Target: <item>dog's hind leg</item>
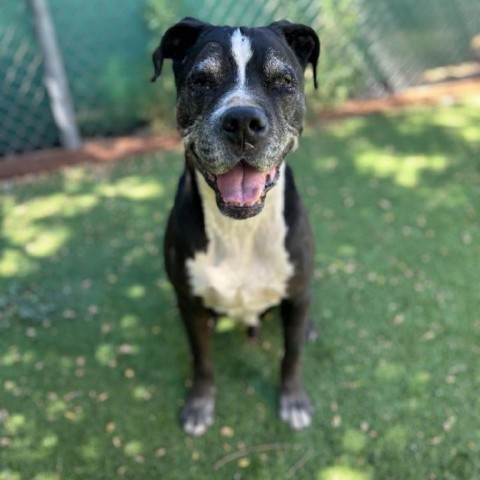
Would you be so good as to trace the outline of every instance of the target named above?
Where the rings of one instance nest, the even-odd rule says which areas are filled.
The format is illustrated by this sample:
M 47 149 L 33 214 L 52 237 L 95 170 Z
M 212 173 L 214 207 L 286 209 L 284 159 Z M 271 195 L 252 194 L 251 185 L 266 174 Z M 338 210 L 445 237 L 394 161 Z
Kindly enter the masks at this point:
M 210 323 L 212 314 L 196 299 L 179 297 L 178 302 L 180 312 L 186 328 L 193 358 L 193 382 L 185 404 L 181 412 L 181 420 L 185 431 L 189 434 L 196 436 L 202 435 L 213 422 L 214 418 L 215 396 L 215 391 L 213 379 L 213 368 L 209 358 L 210 342 Z
M 301 429 L 310 425 L 312 416 L 312 408 L 310 400 L 303 387 L 301 377 L 300 358 L 302 349 L 305 341 L 308 319 L 307 313 L 310 302 L 310 295 L 304 292 L 296 298 L 284 300 L 281 305 L 281 314 L 284 331 L 284 340 L 285 350 L 281 368 L 280 417 L 294 429 Z

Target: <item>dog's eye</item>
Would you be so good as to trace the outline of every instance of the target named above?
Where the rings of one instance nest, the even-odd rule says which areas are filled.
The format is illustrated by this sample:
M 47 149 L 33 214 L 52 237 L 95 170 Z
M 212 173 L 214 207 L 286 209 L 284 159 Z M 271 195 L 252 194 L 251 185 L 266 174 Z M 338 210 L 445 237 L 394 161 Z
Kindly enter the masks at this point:
M 190 76 L 188 83 L 191 88 L 197 91 L 202 91 L 209 90 L 213 86 L 214 82 L 212 78 L 206 74 L 202 72 L 196 72 Z
M 293 77 L 289 75 L 286 75 L 278 79 L 277 80 L 277 84 L 281 85 L 282 86 L 289 86 L 293 85 L 294 79 L 293 81 Z
M 270 85 L 274 88 L 285 90 L 293 90 L 296 85 L 296 80 L 294 76 L 288 73 L 283 73 L 285 74 L 280 74 L 276 76 L 271 80 Z

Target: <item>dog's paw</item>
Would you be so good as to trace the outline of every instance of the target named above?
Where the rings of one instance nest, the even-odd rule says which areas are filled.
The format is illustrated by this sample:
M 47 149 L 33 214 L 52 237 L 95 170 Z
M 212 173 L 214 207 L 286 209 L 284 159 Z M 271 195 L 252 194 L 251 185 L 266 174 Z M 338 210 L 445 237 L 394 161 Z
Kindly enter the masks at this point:
M 200 436 L 204 434 L 210 425 L 212 425 L 214 420 L 214 407 L 215 403 L 213 397 L 197 397 L 195 396 L 188 399 L 187 402 L 183 408 L 181 414 L 181 422 L 186 433 L 193 436 Z
M 311 424 L 312 416 L 312 408 L 311 403 L 307 395 L 303 390 L 299 392 L 289 393 L 282 393 L 280 400 L 280 416 L 282 420 L 295 430 L 303 429 L 307 427 Z

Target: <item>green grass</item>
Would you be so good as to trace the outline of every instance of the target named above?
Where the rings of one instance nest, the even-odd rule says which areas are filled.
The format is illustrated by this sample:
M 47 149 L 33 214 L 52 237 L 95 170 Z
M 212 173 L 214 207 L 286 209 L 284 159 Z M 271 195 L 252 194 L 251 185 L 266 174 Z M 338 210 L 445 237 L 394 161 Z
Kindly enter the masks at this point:
M 314 315 L 321 337 L 305 349 L 304 376 L 316 410 L 313 426 L 305 432 L 292 432 L 277 419 L 277 384 L 281 348 L 279 323 L 274 315 L 266 323 L 259 345 L 251 345 L 240 329 L 223 328 L 213 337 L 218 395 L 216 422 L 203 438 L 187 438 L 179 428 L 178 416 L 189 374 L 189 355 L 171 290 L 164 276 L 161 247 L 164 225 L 182 164 L 181 153 L 168 153 L 134 159 L 109 166 L 88 166 L 1 185 L 0 276 L 0 480 L 110 479 L 255 479 L 296 478 L 322 480 L 423 479 L 480 479 L 480 267 L 480 98 L 471 98 L 454 106 L 416 108 L 381 116 L 354 119 L 306 131 L 299 150 L 290 158 L 314 225 L 317 243 Z M 226 456 L 247 449 L 239 459 Z

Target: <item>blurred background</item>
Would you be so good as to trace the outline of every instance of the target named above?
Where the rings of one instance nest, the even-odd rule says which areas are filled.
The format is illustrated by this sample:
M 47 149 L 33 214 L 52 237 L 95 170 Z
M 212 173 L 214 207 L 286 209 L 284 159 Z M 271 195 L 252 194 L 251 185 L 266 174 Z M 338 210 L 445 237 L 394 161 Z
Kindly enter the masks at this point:
M 480 73 L 480 2 L 472 0 L 329 0 L 300 0 L 296 2 L 253 0 L 248 2 L 209 0 L 98 0 L 92 3 L 81 0 L 48 0 L 49 11 L 74 107 L 75 119 L 82 138 L 135 134 L 157 126 L 172 127 L 174 101 L 173 80 L 167 67 L 161 86 L 148 84 L 151 73 L 150 55 L 167 27 L 184 16 L 193 16 L 215 24 L 246 25 L 265 25 L 277 19 L 286 18 L 311 25 L 318 31 L 322 41 L 319 92 L 310 103 L 310 109 L 338 106 L 347 99 L 386 96 L 416 85 L 475 76 Z M 45 62 L 34 28 L 35 13 L 28 5 L 35 2 L 3 0 L 1 4 L 0 29 L 0 157 L 60 145 L 60 137 L 44 82 Z

